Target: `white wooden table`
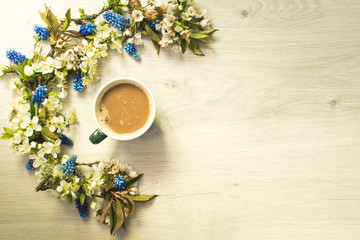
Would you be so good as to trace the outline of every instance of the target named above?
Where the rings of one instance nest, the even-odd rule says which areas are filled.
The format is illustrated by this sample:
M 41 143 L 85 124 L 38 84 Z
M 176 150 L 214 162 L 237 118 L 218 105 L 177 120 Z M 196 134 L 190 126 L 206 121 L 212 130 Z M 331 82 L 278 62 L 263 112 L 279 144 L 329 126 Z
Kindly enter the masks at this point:
M 81 220 L 74 206 L 58 199 L 49 192 L 34 193 L 37 179 L 23 168 L 28 156 L 11 155 L 7 141 L 0 140 L 0 239 L 148 239 L 152 240 L 171 239 L 333 239 L 360 240 L 360 1 L 354 0 L 229 0 L 225 1 L 198 0 L 199 5 L 208 9 L 215 28 L 221 29 L 214 36 L 215 44 L 204 48 L 205 58 L 187 54 L 180 56 L 164 50 L 158 57 L 149 40 L 139 51 L 142 57 L 141 63 L 136 62 L 126 55 L 121 56 L 114 52 L 100 63 L 101 81 L 81 94 L 71 93 L 67 103 L 78 108 L 79 124 L 69 132 L 76 145 L 68 151 L 84 161 L 103 160 L 119 156 L 145 175 L 140 184 L 140 192 L 161 195 L 150 203 L 137 205 L 136 213 L 127 223 L 127 231 L 122 230 L 114 237 L 109 235 L 109 228 L 93 219 Z M 151 88 L 156 98 L 158 111 L 155 125 L 142 137 L 134 141 L 119 142 L 109 139 L 96 146 L 89 143 L 88 136 L 96 127 L 90 107 L 94 95 L 101 85 L 112 79 L 127 76 L 141 80 Z M 4 57 L 6 49 L 12 48 L 31 56 L 33 47 L 33 25 L 41 23 L 38 10 L 44 11 L 44 2 L 58 15 L 62 17 L 70 6 L 74 11 L 82 5 L 88 13 L 99 11 L 103 4 L 101 0 L 61 1 L 1 0 L 1 23 L 0 54 Z M 9 76 L 0 80 L 1 103 L 0 108 L 1 126 L 4 125 L 13 94 L 8 87 Z

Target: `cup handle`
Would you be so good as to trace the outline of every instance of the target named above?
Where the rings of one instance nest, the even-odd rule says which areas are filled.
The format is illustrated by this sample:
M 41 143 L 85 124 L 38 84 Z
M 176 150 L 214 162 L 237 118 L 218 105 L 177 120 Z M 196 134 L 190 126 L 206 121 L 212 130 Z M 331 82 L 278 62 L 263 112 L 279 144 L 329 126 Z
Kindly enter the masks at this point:
M 97 129 L 90 135 L 89 139 L 93 144 L 97 144 L 104 140 L 107 136 L 98 129 Z

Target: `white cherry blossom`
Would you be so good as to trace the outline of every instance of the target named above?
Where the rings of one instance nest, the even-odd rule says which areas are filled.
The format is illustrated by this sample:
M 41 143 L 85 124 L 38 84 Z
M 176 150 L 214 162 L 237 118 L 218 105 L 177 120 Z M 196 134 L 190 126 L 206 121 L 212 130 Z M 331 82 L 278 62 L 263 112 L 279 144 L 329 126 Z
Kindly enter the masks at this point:
M 132 12 L 132 16 L 136 22 L 140 22 L 142 21 L 144 17 L 141 11 L 139 10 L 135 10 Z
M 22 118 L 22 121 L 24 121 L 20 123 L 20 127 L 23 129 L 25 129 L 25 135 L 28 137 L 32 136 L 34 131 L 41 131 L 41 126 L 37 123 L 39 122 L 39 118 L 37 116 L 33 116 L 33 118 L 32 119 L 30 113 L 25 113 Z

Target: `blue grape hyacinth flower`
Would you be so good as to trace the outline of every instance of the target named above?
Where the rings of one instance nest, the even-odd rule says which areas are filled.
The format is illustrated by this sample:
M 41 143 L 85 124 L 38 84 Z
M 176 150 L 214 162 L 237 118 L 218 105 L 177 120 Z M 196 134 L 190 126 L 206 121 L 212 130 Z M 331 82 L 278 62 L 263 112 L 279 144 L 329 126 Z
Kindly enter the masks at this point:
M 59 137 L 61 141 L 61 145 L 62 144 L 72 147 L 70 146 L 73 146 L 73 141 L 66 136 L 65 134 L 61 134 Z
M 33 166 L 34 159 L 31 159 L 26 163 L 25 168 L 26 170 L 30 171 L 36 168 Z
M 158 31 L 160 32 L 161 30 L 161 28 L 156 28 L 156 25 L 160 23 L 160 20 L 156 21 L 152 21 L 150 22 L 150 26 L 153 30 Z
M 126 186 L 125 181 L 122 175 L 120 174 L 119 173 L 118 177 L 116 177 L 114 181 L 116 190 L 120 191 L 120 192 L 126 189 Z
M 76 162 L 77 157 L 78 156 L 74 155 L 63 165 L 62 170 L 67 176 L 71 175 L 75 170 L 75 164 L 76 166 L 75 160 Z
M 140 60 L 140 55 L 137 51 L 134 45 L 134 44 L 129 43 L 125 43 L 125 47 L 124 48 L 126 52 L 130 55 L 136 60 Z
M 26 60 L 28 60 L 25 55 L 21 54 L 21 53 L 16 51 L 12 49 L 10 49 L 6 51 L 6 57 L 14 63 L 17 64 L 22 63 Z
M 33 94 L 33 96 L 32 103 L 34 104 L 36 103 L 41 104 L 44 100 L 46 97 L 46 93 L 48 89 L 47 90 L 46 85 L 43 86 L 39 85 Z
M 121 30 L 125 30 L 126 28 L 130 26 L 130 19 L 125 18 L 121 15 L 116 13 L 109 12 L 105 12 L 103 15 L 104 19 L 111 25 Z
M 80 200 L 78 197 L 75 201 L 76 208 L 78 209 L 79 214 L 81 218 L 84 218 L 89 215 L 89 213 L 88 202 L 86 198 L 85 199 L 84 203 L 82 205 Z
M 94 32 L 95 28 L 95 25 L 92 23 L 87 23 L 81 26 L 79 32 L 83 35 L 81 36 L 86 36 L 90 35 Z
M 73 84 L 74 84 L 73 86 L 74 90 L 80 92 L 78 91 L 82 91 L 84 87 L 83 84 L 83 80 L 81 74 L 82 73 L 76 73 L 74 77 Z
M 34 28 L 34 30 L 36 34 L 41 40 L 45 40 L 49 37 L 50 33 L 48 29 L 46 28 L 44 28 L 38 25 L 35 25 Z

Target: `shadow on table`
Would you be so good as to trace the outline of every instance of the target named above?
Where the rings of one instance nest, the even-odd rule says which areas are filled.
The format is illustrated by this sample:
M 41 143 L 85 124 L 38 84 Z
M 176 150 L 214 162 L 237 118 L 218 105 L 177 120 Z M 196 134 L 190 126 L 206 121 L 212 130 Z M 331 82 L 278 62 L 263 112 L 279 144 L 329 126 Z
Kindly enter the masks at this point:
M 153 124 L 148 131 L 138 138 L 133 140 L 127 141 L 117 141 L 112 156 L 119 156 L 124 159 L 140 173 L 144 173 L 147 181 L 156 183 L 158 174 L 167 171 L 168 163 L 167 152 L 167 148 L 166 143 L 164 139 L 164 133 L 159 124 L 158 118 L 157 120 L 156 118 Z

